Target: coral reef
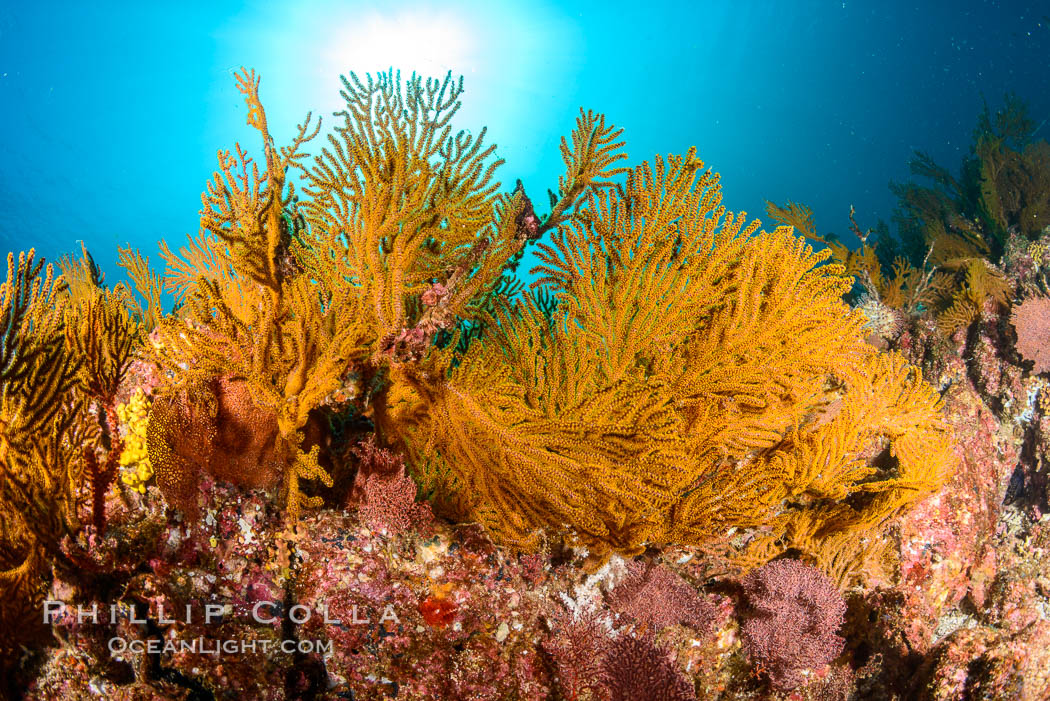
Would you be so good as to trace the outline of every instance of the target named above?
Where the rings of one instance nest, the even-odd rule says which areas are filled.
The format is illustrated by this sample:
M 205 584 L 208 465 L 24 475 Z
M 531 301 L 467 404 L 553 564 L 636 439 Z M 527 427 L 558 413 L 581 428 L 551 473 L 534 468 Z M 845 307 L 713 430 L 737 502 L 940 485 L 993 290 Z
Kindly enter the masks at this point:
M 1045 698 L 1048 689 L 1050 404 L 1040 306 L 1050 292 L 1050 231 L 1018 223 L 1042 220 L 1043 151 L 1017 104 L 981 118 L 972 158 L 958 180 L 922 156 L 912 167 L 935 187 L 901 186 L 900 237 L 850 224 L 858 248 L 816 231 L 812 211 L 797 203 L 767 209 L 783 226 L 768 231 L 723 207 L 719 179 L 691 150 L 625 168 L 621 131 L 585 110 L 560 148 L 566 170 L 540 215 L 521 186 L 501 192 L 494 148 L 479 134 L 452 131 L 463 82 L 394 74 L 343 78 L 345 109 L 318 155 L 303 152 L 321 128 L 308 115 L 287 147 L 273 142 L 254 71 L 241 71 L 236 80 L 263 148 L 258 161 L 242 148 L 219 152 L 219 169 L 202 197 L 201 231 L 176 253 L 161 244 L 162 273 L 137 251 L 119 251 L 133 286 L 108 286 L 87 250 L 52 269 L 29 253 L 11 257 L 0 297 L 0 623 L 0 694 L 27 698 L 316 699 L 878 699 Z M 539 280 L 526 292 L 514 272 L 527 246 L 537 247 Z M 160 308 L 164 289 L 177 298 L 174 310 Z

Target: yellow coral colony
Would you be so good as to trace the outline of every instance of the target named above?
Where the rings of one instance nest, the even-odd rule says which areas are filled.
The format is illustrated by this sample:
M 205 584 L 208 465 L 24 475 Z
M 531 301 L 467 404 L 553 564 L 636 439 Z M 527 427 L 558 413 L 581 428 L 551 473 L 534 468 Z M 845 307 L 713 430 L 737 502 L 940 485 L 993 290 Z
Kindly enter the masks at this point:
M 937 488 L 951 471 L 952 453 L 936 395 L 900 357 L 878 354 L 862 340 L 863 317 L 841 301 L 852 280 L 785 226 L 768 233 L 723 208 L 718 180 L 692 152 L 622 170 L 620 133 L 597 114 L 583 113 L 561 149 L 566 168 L 548 218 L 538 227 L 525 193 L 500 194 L 492 176 L 499 163 L 478 137 L 450 131 L 462 83 L 382 76 L 344 79 L 343 123 L 308 168 L 299 149 L 312 137 L 308 117 L 290 147 L 278 149 L 271 142 L 254 72 L 237 76 L 249 106 L 249 122 L 262 133 L 266 164 L 261 170 L 244 152 L 220 154 L 220 168 L 203 199 L 202 231 L 178 257 L 164 246 L 168 286 L 186 306 L 158 326 L 157 357 L 175 375 L 175 393 L 220 376 L 246 381 L 256 402 L 278 415 L 290 514 L 312 501 L 300 495 L 299 479 L 329 480 L 313 452 L 300 449 L 307 414 L 350 379 L 366 390 L 353 399 L 373 422 L 380 443 L 405 451 L 415 476 L 446 515 L 479 521 L 503 543 L 528 548 L 553 530 L 589 547 L 599 560 L 610 552 L 637 553 L 647 543 L 703 543 L 736 528 L 763 527 L 763 549 L 798 547 L 853 530 L 872 531 L 901 509 Z M 552 231 L 551 244 L 541 244 L 538 289 L 516 302 L 494 293 L 507 264 L 530 238 Z M 459 318 L 484 321 L 486 330 L 468 344 L 430 342 L 437 330 L 451 330 Z M 285 177 L 286 167 L 303 168 L 305 198 L 299 203 Z M 179 482 L 179 461 L 154 462 L 159 483 Z
M 43 592 L 41 575 L 53 567 L 71 569 L 60 543 L 79 529 L 78 512 L 84 503 L 82 451 L 98 442 L 97 425 L 88 417 L 83 400 L 73 393 L 82 367 L 81 361 L 66 342 L 63 323 L 68 308 L 61 278 L 54 277 L 52 266 L 43 267 L 32 251 L 17 258 L 9 253 L 7 279 L 0 287 L 0 318 L 3 331 L 0 346 L 0 468 L 0 629 L 13 632 L 24 630 L 26 616 L 36 616 L 36 603 Z M 0 642 L 0 654 L 17 644 L 18 636 L 11 634 Z
M 202 198 L 201 233 L 176 255 L 162 243 L 162 254 L 169 266 L 164 283 L 185 305 L 180 316 L 166 317 L 157 328 L 159 342 L 152 347 L 160 363 L 176 375 L 170 392 L 189 396 L 195 388 L 221 376 L 248 383 L 256 402 L 276 414 L 279 431 L 277 451 L 286 466 L 286 503 L 293 519 L 303 505 L 318 504 L 320 499 L 306 499 L 299 489 L 300 479 L 317 479 L 330 485 L 331 479 L 317 462 L 317 449 L 305 453 L 300 447 L 308 412 L 337 387 L 349 361 L 363 354 L 358 300 L 331 266 L 323 266 L 326 256 L 322 247 L 305 248 L 295 238 L 296 224 L 284 218 L 296 196 L 292 185 L 286 182 L 286 170 L 304 158 L 299 149 L 317 133 L 309 131 L 309 114 L 290 147 L 278 149 L 272 141 L 258 93 L 259 80 L 252 71 L 236 76 L 249 108 L 248 122 L 262 134 L 265 162 L 263 170 L 238 146 L 236 157 L 225 151 L 219 153 L 220 168 Z M 153 460 L 159 484 L 181 483 L 180 471 L 194 468 L 179 460 Z M 311 274 L 297 274 L 306 266 Z
M 278 449 L 284 456 L 288 510 L 293 519 L 303 505 L 320 503 L 302 496 L 298 483 L 304 479 L 331 480 L 318 463 L 317 449 L 305 453 L 300 447 L 308 414 L 355 374 L 363 387 L 375 387 L 383 371 L 378 355 L 386 340 L 419 321 L 419 298 L 430 282 L 449 282 L 453 270 L 483 251 L 482 272 L 456 287 L 445 309 L 452 319 L 472 302 L 482 284 L 496 279 L 512 252 L 512 236 L 492 243 L 485 235 L 496 203 L 505 208 L 521 199 L 497 197 L 491 147 L 482 148 L 483 135 L 452 134 L 448 126 L 462 88 L 450 79 L 423 82 L 414 76 L 405 87 L 392 72 L 364 82 L 343 79 L 348 104 L 343 125 L 305 175 L 308 199 L 297 204 L 294 188 L 284 177 L 287 167 L 302 167 L 300 148 L 316 134 L 306 118 L 291 146 L 277 150 L 270 137 L 255 75 L 246 71 L 237 77 L 249 107 L 249 121 L 263 136 L 266 164 L 262 170 L 239 148 L 236 156 L 220 152 L 220 168 L 204 197 L 201 233 L 177 255 L 161 247 L 168 266 L 166 285 L 186 304 L 180 318 L 168 318 L 159 327 L 158 360 L 176 376 L 172 393 L 192 394 L 192 388 L 220 376 L 247 383 L 258 406 L 276 413 L 280 432 Z M 193 468 L 167 454 L 153 463 L 160 484 L 182 484 L 181 471 Z M 381 398 L 367 411 L 383 415 Z
M 121 440 L 117 435 L 115 397 L 143 328 L 144 311 L 122 284 L 110 290 L 103 287 L 101 272 L 85 249 L 83 258 L 61 260 L 62 275 L 56 278 L 53 267 L 35 260 L 34 252 L 8 257 L 8 276 L 0 291 L 0 318 L 3 331 L 0 347 L 0 503 L 0 628 L 18 631 L 22 615 L 34 612 L 50 569 L 68 574 L 81 568 L 73 556 L 88 504 L 95 527 L 105 528 L 105 494 L 114 475 Z M 14 637 L 0 644 L 0 654 L 19 639 Z M 159 307 L 150 301 L 149 314 L 159 316 Z
M 448 381 L 426 382 L 410 378 L 416 392 L 401 395 L 404 402 L 425 404 L 425 411 L 401 410 L 415 425 L 389 427 L 401 433 L 415 460 L 430 464 L 432 474 L 444 474 L 461 512 L 480 521 L 503 541 L 529 548 L 543 529 L 564 524 L 599 557 L 608 552 L 637 553 L 645 543 L 701 543 L 739 527 L 764 526 L 778 538 L 791 533 L 793 523 L 807 521 L 806 531 L 827 534 L 853 529 L 873 529 L 903 507 L 937 488 L 951 471 L 952 453 L 936 395 L 900 357 L 877 354 L 861 340 L 863 319 L 840 300 L 852 283 L 840 266 L 824 264 L 830 252 L 816 253 L 786 227 L 763 233 L 723 208 L 718 180 L 691 152 L 632 169 L 625 187 L 592 193 L 573 219 L 541 247 L 540 285 L 551 285 L 559 305 L 551 325 L 530 297 L 493 315 L 491 336 L 472 345 L 454 368 L 450 349 L 427 359 L 425 376 Z M 888 448 L 888 461 L 871 459 Z M 801 546 L 781 538 L 781 548 Z

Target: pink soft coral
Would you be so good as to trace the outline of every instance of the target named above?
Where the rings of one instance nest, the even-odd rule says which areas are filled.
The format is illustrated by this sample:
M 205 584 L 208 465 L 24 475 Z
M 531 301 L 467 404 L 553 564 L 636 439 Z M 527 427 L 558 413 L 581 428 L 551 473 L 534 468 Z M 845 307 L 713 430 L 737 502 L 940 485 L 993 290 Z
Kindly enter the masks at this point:
M 359 503 L 359 511 L 362 521 L 371 528 L 393 535 L 415 528 L 422 528 L 430 524 L 433 517 L 429 504 L 416 502 L 417 485 L 406 472 L 403 462 L 399 456 L 376 445 L 372 436 L 353 452 L 361 459 L 350 499 Z
M 560 609 L 551 619 L 552 635 L 542 642 L 543 649 L 550 657 L 557 672 L 558 685 L 563 696 L 570 701 L 595 696 L 604 697 L 606 675 L 602 664 L 611 644 L 598 612 L 592 611 L 576 615 Z
M 709 631 L 712 623 L 717 614 L 716 607 L 703 598 L 696 589 L 664 565 L 649 565 L 639 562 L 631 562 L 627 565 L 628 575 L 609 595 L 609 604 L 615 611 L 626 614 L 653 632 L 674 624 L 683 623 L 703 632 Z
M 659 699 L 663 701 L 695 701 L 696 697 L 693 687 L 669 659 L 667 650 L 655 644 L 650 637 L 635 638 L 625 634 L 613 643 L 604 664 L 611 701 L 636 701 L 640 699 Z
M 747 648 L 752 658 L 768 675 L 775 687 L 789 690 L 805 681 L 804 671 L 818 669 L 832 660 L 841 652 L 845 640 L 836 633 L 843 621 L 846 603 L 829 578 L 816 568 L 792 559 L 772 561 L 749 574 L 741 583 L 748 606 L 742 629 Z

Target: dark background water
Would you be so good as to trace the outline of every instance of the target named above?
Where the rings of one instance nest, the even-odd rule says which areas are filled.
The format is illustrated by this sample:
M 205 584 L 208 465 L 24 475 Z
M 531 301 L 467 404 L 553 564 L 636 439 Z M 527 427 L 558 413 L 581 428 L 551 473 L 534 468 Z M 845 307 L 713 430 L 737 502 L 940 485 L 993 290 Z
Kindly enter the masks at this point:
M 485 124 L 506 163 L 498 175 L 508 190 L 519 177 L 539 205 L 562 171 L 557 141 L 570 132 L 580 105 L 603 112 L 625 131 L 631 163 L 696 145 L 707 164 L 722 174 L 726 205 L 764 218 L 764 200 L 797 200 L 812 206 L 819 231 L 845 233 L 850 203 L 863 226 L 891 217 L 895 203 L 886 183 L 908 178 L 908 159 L 920 148 L 954 171 L 966 154 L 983 98 L 994 110 L 1010 90 L 1027 101 L 1040 138 L 1050 132 L 1050 4 L 1021 2 L 751 1 L 738 2 L 634 2 L 148 3 L 4 5 L 0 19 L 0 250 L 36 249 L 49 258 L 78 249 L 82 239 L 114 282 L 117 244 L 132 244 L 156 260 L 157 240 L 179 245 L 196 229 L 200 193 L 215 167 L 215 152 L 240 140 L 258 154 L 259 137 L 245 125 L 245 109 L 231 73 L 243 64 L 259 71 L 273 136 L 283 144 L 309 109 L 326 117 L 340 106 L 338 74 L 395 68 L 438 75 L 450 69 L 466 76 L 464 103 L 457 125 L 475 131 Z

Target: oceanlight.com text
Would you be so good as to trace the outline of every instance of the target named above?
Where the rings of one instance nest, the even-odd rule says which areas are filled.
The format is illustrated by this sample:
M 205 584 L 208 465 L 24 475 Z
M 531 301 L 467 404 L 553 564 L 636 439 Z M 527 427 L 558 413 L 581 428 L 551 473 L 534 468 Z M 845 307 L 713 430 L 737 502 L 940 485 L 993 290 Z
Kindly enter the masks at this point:
M 125 653 L 140 654 L 162 654 L 185 653 L 218 655 L 251 654 L 267 654 L 271 651 L 279 650 L 285 654 L 302 653 L 329 653 L 333 650 L 331 641 L 313 640 L 285 640 L 281 641 L 267 640 L 243 640 L 237 639 L 217 640 L 200 637 L 188 640 L 134 639 L 130 640 L 120 637 L 113 637 L 108 642 L 109 654 L 115 658 L 121 658 Z

